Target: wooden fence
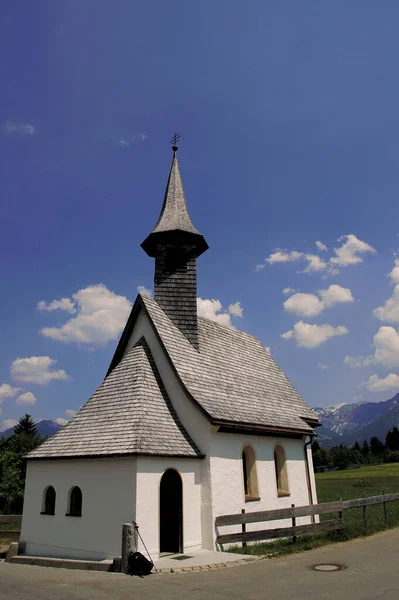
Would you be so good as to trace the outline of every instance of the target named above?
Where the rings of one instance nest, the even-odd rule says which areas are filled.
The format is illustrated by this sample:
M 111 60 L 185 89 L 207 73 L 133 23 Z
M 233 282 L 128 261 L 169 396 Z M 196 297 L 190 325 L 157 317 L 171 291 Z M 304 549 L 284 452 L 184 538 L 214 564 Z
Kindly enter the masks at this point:
M 344 501 L 341 500 L 327 503 L 299 507 L 292 504 L 290 508 L 279 509 L 246 513 L 244 508 L 240 514 L 225 515 L 216 517 L 215 524 L 218 531 L 220 527 L 235 525 L 241 525 L 241 533 L 218 534 L 216 540 L 217 544 L 236 543 L 242 542 L 244 547 L 247 542 L 262 541 L 285 537 L 292 537 L 296 542 L 296 536 L 323 531 L 339 530 L 344 528 L 344 510 L 363 506 L 363 523 L 367 525 L 366 507 L 377 504 L 383 504 L 385 521 L 387 521 L 387 513 L 386 504 L 399 499 L 399 493 L 394 494 L 385 494 L 365 498 L 364 493 L 362 498 Z M 250 523 L 256 523 L 272 521 L 291 518 L 292 525 L 288 527 L 250 531 L 246 531 L 246 525 Z M 300 517 L 320 515 L 338 512 L 338 519 L 304 525 L 296 525 L 296 519 Z
M 11 530 L 5 529 L 7 530 L 1 529 L 1 524 L 21 524 L 22 520 L 22 515 L 0 515 L 0 538 L 5 538 L 13 540 L 18 541 L 20 537 L 20 530 L 11 529 Z

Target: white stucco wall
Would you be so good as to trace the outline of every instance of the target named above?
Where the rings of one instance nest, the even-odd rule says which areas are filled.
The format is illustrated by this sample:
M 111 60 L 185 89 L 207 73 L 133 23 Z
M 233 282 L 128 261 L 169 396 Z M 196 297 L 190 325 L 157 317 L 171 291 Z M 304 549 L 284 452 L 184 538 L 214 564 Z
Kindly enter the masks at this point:
M 27 542 L 26 553 L 31 555 L 99 559 L 112 558 L 121 555 L 121 539 L 122 523 L 135 520 L 136 482 L 136 458 L 115 458 L 113 459 L 28 461 L 21 535 L 21 541 Z M 75 484 L 81 488 L 83 497 L 81 517 L 66 517 L 69 491 Z M 51 484 L 56 492 L 56 500 L 55 515 L 41 515 L 44 489 Z
M 182 459 L 152 458 L 140 457 L 137 463 L 137 507 L 136 518 L 140 532 L 145 544 L 153 557 L 159 556 L 159 534 L 160 528 L 159 513 L 160 484 L 163 473 L 168 469 L 175 469 L 180 475 L 182 479 L 183 511 L 183 545 L 185 553 L 202 547 L 201 517 L 201 461 L 194 459 Z M 144 553 L 144 549 L 140 543 L 139 550 Z
M 211 425 L 207 419 L 194 404 L 188 396 L 172 370 L 167 357 L 156 336 L 146 314 L 142 312 L 138 317 L 135 327 L 127 346 L 125 353 L 144 335 L 151 351 L 164 384 L 173 405 L 182 423 L 194 441 L 205 455 L 205 459 L 194 460 L 193 472 L 197 479 L 199 476 L 201 483 L 201 533 L 202 547 L 210 549 L 214 547 L 212 498 L 210 470 L 210 447 Z M 184 531 L 184 541 L 188 539 Z
M 239 513 L 243 508 L 247 512 L 287 508 L 293 504 L 300 506 L 309 504 L 309 497 L 304 456 L 304 439 L 279 438 L 218 433 L 211 436 L 211 463 L 213 508 L 213 519 L 220 515 Z M 255 450 L 258 487 L 260 501 L 245 502 L 241 453 L 244 445 L 250 445 Z M 278 498 L 274 462 L 274 448 L 277 444 L 283 447 L 285 451 L 290 496 Z M 266 529 L 292 525 L 290 520 L 280 520 L 247 525 L 247 530 Z M 220 528 L 219 534 L 240 532 L 240 526 L 235 526 Z M 310 517 L 297 518 L 297 524 L 310 523 Z

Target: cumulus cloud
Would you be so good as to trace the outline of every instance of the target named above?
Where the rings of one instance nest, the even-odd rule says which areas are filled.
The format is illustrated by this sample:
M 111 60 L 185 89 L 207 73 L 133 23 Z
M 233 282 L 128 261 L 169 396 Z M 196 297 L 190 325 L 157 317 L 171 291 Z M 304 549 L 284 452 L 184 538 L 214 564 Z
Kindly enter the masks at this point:
M 342 235 L 338 240 L 339 242 L 343 242 L 341 246 L 334 249 L 335 256 L 330 259 L 330 263 L 336 266 L 345 267 L 358 264 L 364 261 L 361 254 L 368 253 L 376 253 L 375 249 L 370 245 L 363 241 L 358 239 L 354 234 Z
M 17 426 L 18 421 L 14 419 L 6 419 L 2 421 L 2 429 L 0 430 L 4 431 L 11 428 L 15 427 L 16 424 Z
M 76 312 L 76 308 L 74 304 L 70 298 L 62 298 L 59 300 L 53 300 L 52 302 L 48 303 L 44 301 L 40 301 L 37 305 L 37 309 L 41 311 L 45 311 L 49 312 L 53 311 L 58 310 L 64 311 L 72 314 Z
M 293 251 L 289 253 L 283 250 L 277 250 L 276 252 L 272 253 L 269 257 L 264 260 L 270 264 L 282 263 L 291 262 L 295 262 L 302 259 L 304 255 L 304 253 L 296 251 Z
M 399 322 L 399 284 L 397 284 L 394 289 L 392 296 L 386 301 L 384 305 L 377 308 L 373 311 L 374 316 L 375 316 L 382 321 L 395 322 Z
M 310 254 L 306 254 L 305 259 L 309 261 L 307 267 L 301 272 L 304 273 L 308 273 L 308 274 L 321 272 L 325 270 L 327 266 L 327 263 L 321 259 L 318 255 Z
M 379 392 L 396 389 L 399 389 L 399 375 L 391 373 L 384 378 L 381 378 L 377 375 L 370 376 L 368 380 L 365 384 L 366 388 L 370 391 L 375 392 Z
M 327 364 L 319 362 L 317 363 L 317 367 L 321 369 L 322 370 L 326 370 L 334 366 L 334 364 Z
M 4 400 L 12 398 L 16 396 L 21 390 L 20 388 L 15 388 L 7 384 L 3 384 L 1 385 L 0 386 L 0 402 L 1 404 Z
M 353 357 L 346 355 L 344 360 L 345 361 L 343 362 L 351 368 L 358 368 L 372 365 L 376 363 L 375 357 L 372 355 L 356 357 Z
M 45 327 L 40 332 L 45 336 L 66 343 L 96 344 L 103 345 L 109 341 L 117 339 L 126 323 L 132 304 L 126 297 L 118 295 L 111 291 L 104 284 L 97 284 L 80 290 L 72 295 L 72 300 L 77 312 L 77 316 L 72 318 L 60 327 Z
M 284 309 L 297 315 L 309 317 L 318 315 L 327 308 L 340 303 L 346 303 L 354 301 L 351 290 L 333 283 L 329 288 L 318 292 L 319 297 L 314 294 L 308 293 L 297 293 L 290 297 L 283 303 Z
M 137 291 L 145 295 L 151 296 L 153 295 L 151 290 L 145 287 L 145 286 L 140 285 L 138 286 L 137 287 Z
M 16 400 L 16 404 L 19 405 L 28 405 L 33 406 L 36 404 L 37 400 L 33 393 L 29 391 L 25 393 L 20 395 Z
M 233 316 L 242 318 L 243 316 L 243 309 L 241 306 L 240 302 L 239 301 L 237 302 L 229 305 L 228 308 L 228 312 Z
M 390 367 L 399 366 L 399 333 L 395 328 L 388 326 L 382 326 L 374 336 L 373 343 L 375 350 L 374 357 L 377 363 Z
M 25 135 L 33 135 L 37 133 L 37 129 L 32 125 L 28 124 L 15 123 L 11 121 L 6 121 L 3 127 L 4 132 L 8 135 L 16 134 Z
M 66 409 L 65 412 L 66 416 L 71 417 L 75 416 L 77 412 L 76 410 L 68 409 Z
M 395 265 L 391 272 L 390 271 L 390 276 L 393 283 L 398 283 L 399 285 L 399 258 L 395 258 Z
M 283 289 L 282 292 L 284 295 L 288 295 L 297 291 L 296 289 L 289 287 L 287 287 Z
M 264 264 L 257 264 L 255 267 L 255 271 L 258 272 L 264 269 L 266 265 Z
M 197 307 L 198 315 L 209 319 L 231 328 L 235 328 L 231 321 L 231 317 L 243 317 L 243 310 L 239 302 L 229 305 L 228 310 L 224 310 L 220 301 L 216 299 L 205 299 L 197 298 Z
M 340 336 L 348 333 L 348 329 L 344 326 L 340 326 L 334 327 L 329 324 L 318 325 L 306 323 L 302 321 L 300 321 L 295 324 L 293 329 L 280 335 L 284 339 L 295 339 L 298 347 L 315 348 L 319 346 L 334 336 Z
M 63 426 L 67 424 L 68 422 L 68 420 L 64 418 L 60 417 L 59 417 L 55 419 L 56 423 Z
M 35 383 L 41 385 L 45 385 L 54 380 L 68 381 L 69 378 L 64 369 L 52 370 L 57 361 L 47 356 L 33 356 L 28 358 L 18 358 L 14 360 L 11 366 L 11 376 L 15 381 L 27 383 Z
M 320 241 L 316 241 L 315 244 L 318 250 L 321 251 L 328 251 L 328 249 L 326 245 Z

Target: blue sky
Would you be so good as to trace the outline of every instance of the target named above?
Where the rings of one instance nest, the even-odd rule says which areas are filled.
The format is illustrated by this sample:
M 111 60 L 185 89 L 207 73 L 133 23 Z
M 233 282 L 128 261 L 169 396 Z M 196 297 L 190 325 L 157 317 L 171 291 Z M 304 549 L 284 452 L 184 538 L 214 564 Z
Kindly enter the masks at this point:
M 158 217 L 172 154 L 168 143 L 174 130 L 181 133 L 179 160 L 191 217 L 211 247 L 198 261 L 198 297 L 218 302 L 201 303 L 201 311 L 259 337 L 312 407 L 360 400 L 381 401 L 399 391 L 399 271 L 393 271 L 398 248 L 399 136 L 399 81 L 397 76 L 399 4 L 393 1 L 336 0 L 332 2 L 293 0 L 209 1 L 39 0 L 34 3 L 5 0 L 0 5 L 0 37 L 4 57 L 0 69 L 4 92 L 0 99 L 0 192 L 1 204 L 0 271 L 2 275 L 0 369 L 0 430 L 28 411 L 36 418 L 67 419 L 87 399 L 103 379 L 138 286 L 152 288 L 153 262 L 139 247 Z

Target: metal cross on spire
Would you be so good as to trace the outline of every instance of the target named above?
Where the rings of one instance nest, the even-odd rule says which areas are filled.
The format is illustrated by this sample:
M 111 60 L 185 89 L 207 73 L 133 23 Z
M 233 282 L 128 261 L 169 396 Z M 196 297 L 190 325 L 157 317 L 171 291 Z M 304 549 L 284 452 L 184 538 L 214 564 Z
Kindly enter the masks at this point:
M 170 142 L 172 145 L 173 143 L 172 148 L 175 153 L 178 150 L 177 143 L 181 137 L 180 134 L 176 133 L 175 132 Z

